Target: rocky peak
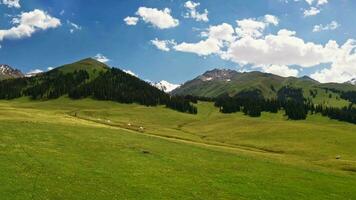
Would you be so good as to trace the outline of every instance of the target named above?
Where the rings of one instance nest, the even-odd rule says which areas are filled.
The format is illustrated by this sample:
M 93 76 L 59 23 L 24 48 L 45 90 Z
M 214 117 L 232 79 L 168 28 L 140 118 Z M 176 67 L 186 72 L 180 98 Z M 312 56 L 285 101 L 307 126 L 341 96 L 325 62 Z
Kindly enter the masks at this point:
M 14 69 L 8 65 L 4 64 L 0 64 L 0 79 L 17 78 L 22 77 L 24 76 L 20 70 Z
M 231 81 L 231 80 L 238 72 L 234 70 L 228 69 L 213 69 L 215 70 L 208 71 L 206 72 L 202 75 L 198 77 L 200 80 L 205 81 L 211 81 L 215 80 L 226 81 Z

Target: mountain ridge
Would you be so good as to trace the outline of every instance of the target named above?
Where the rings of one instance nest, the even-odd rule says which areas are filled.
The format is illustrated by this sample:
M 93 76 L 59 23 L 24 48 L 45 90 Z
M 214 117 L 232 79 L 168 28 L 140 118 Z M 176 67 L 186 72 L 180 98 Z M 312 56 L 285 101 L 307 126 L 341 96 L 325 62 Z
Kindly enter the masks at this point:
M 305 91 L 305 96 L 309 96 L 309 91 L 317 89 L 330 90 L 335 92 L 346 91 L 356 91 L 356 87 L 349 84 L 331 83 L 321 83 L 307 76 L 299 77 L 284 77 L 269 73 L 259 72 L 261 71 L 243 72 L 237 72 L 236 70 L 226 69 L 213 69 L 202 74 L 193 79 L 188 81 L 176 89 L 172 91 L 172 95 L 189 95 L 205 97 L 218 97 L 218 96 L 226 93 L 233 96 L 242 91 L 245 90 L 257 89 L 261 91 L 263 95 L 268 98 L 272 98 L 276 96 L 276 91 L 284 86 L 289 86 L 297 88 L 301 88 Z
M 24 75 L 20 70 L 12 68 L 12 67 L 6 64 L 0 64 L 0 80 L 2 80 L 14 78 L 19 78 L 24 77 Z

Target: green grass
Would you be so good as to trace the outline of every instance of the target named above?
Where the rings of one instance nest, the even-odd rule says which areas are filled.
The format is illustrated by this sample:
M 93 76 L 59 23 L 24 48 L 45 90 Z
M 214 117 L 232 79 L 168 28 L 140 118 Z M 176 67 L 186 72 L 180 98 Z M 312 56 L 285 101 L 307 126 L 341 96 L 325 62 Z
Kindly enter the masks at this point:
M 53 70 L 58 70 L 64 73 L 72 73 L 75 71 L 83 70 L 88 72 L 90 77 L 90 79 L 92 79 L 96 78 L 99 74 L 100 72 L 104 72 L 108 70 L 109 68 L 107 65 L 96 60 L 91 58 L 87 58 L 74 63 L 69 64 L 61 66 Z
M 319 116 L 313 116 L 304 121 L 295 122 L 286 120 L 282 114 L 273 114 L 263 113 L 262 118 L 251 118 L 239 114 L 223 115 L 209 103 L 198 103 L 200 112 L 197 116 L 179 113 L 162 107 L 148 107 L 96 101 L 89 99 L 74 101 L 64 98 L 53 101 L 30 101 L 24 98 L 11 101 L 0 101 L 0 197 L 7 199 L 168 199 L 323 199 L 356 199 L 356 190 L 354 186 L 356 179 L 356 149 L 354 148 L 356 141 L 355 125 L 335 121 Z M 334 159 L 338 155 L 342 157 L 338 160 Z

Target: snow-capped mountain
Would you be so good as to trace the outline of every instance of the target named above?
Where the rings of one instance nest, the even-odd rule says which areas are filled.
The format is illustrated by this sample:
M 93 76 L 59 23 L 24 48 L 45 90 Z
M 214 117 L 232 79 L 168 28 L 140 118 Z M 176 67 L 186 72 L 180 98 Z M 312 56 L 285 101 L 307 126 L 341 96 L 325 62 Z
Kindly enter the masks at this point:
M 157 83 L 152 83 L 152 85 L 163 91 L 168 93 L 181 86 L 177 84 L 173 84 L 168 82 L 164 80 L 161 81 Z
M 356 78 L 355 78 L 351 79 L 352 80 L 345 82 L 353 85 L 356 85 Z
M 16 69 L 14 69 L 8 65 L 4 64 L 0 64 L 0 80 L 12 78 L 19 78 L 24 76 L 21 71 L 20 71 Z

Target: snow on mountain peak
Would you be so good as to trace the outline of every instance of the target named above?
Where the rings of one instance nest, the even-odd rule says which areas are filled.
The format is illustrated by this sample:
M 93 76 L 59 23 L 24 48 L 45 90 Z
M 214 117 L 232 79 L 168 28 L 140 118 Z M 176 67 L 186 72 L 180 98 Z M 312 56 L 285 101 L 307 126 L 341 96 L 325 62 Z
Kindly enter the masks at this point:
M 161 81 L 156 83 L 152 83 L 152 85 L 161 90 L 165 92 L 169 92 L 168 93 L 181 86 L 177 84 L 168 83 L 170 82 L 163 80 Z

